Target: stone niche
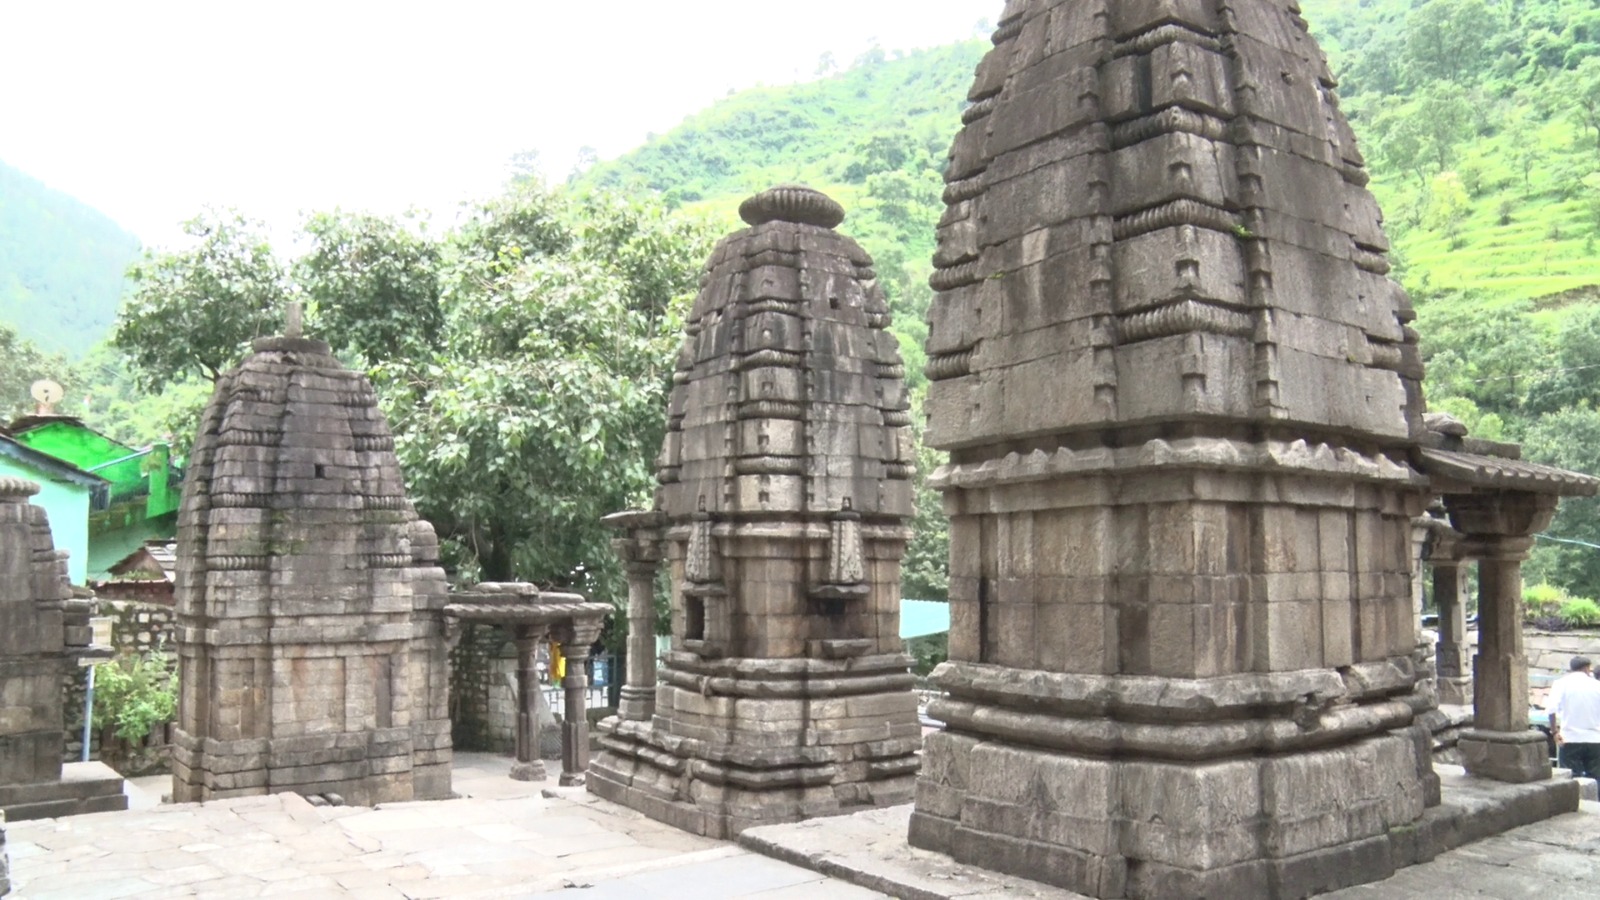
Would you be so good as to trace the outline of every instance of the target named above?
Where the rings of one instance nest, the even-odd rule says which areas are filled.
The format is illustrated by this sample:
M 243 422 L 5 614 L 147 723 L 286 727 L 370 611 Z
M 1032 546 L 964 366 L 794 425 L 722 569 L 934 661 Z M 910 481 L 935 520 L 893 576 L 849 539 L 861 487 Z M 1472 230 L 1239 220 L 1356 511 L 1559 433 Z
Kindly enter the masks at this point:
M 621 716 L 602 723 L 604 748 L 590 767 L 590 790 L 693 832 L 723 838 L 755 826 L 909 801 L 921 738 L 915 698 L 899 633 L 899 575 L 911 509 L 912 444 L 904 372 L 884 299 L 865 251 L 834 229 L 845 216 L 837 202 L 804 187 L 779 187 L 747 200 L 740 212 L 750 227 L 721 241 L 706 268 L 678 362 L 659 474 L 658 511 L 612 517 L 629 535 L 618 542 L 630 572 L 630 677 Z M 652 573 L 663 561 L 670 574 L 674 617 L 671 648 L 657 671 L 641 662 L 653 659 Z
M 448 665 L 443 616 L 447 588 L 434 533 L 408 503 L 390 432 L 366 378 L 342 367 L 322 341 L 291 337 L 258 340 L 250 357 L 219 380 L 193 448 L 180 516 L 176 591 L 180 705 L 172 755 L 175 802 L 267 793 L 335 794 L 356 805 L 451 797 L 451 737 L 448 710 Z
M 951 521 L 950 660 L 933 675 L 948 696 L 930 711 L 949 727 L 928 739 L 910 832 L 911 844 L 1099 897 L 1290 897 L 1388 876 L 1395 866 L 1391 845 L 1440 801 L 1427 732 L 1414 717 L 1434 704 L 1413 657 L 1411 530 L 1429 485 L 1412 463 L 1422 429 L 1421 369 L 1408 299 L 1390 278 L 1380 214 L 1324 60 L 1293 4 L 1274 0 L 1011 1 L 978 74 L 950 160 L 930 314 L 928 440 L 952 459 L 934 478 Z
M 90 601 L 72 599 L 65 551 L 55 550 L 45 509 L 28 502 L 41 488 L 32 482 L 0 476 L 0 823 L 7 814 L 12 821 L 127 809 L 122 777 L 99 762 L 63 764 L 65 735 L 62 682 L 80 658 L 106 655 L 110 648 L 91 648 Z

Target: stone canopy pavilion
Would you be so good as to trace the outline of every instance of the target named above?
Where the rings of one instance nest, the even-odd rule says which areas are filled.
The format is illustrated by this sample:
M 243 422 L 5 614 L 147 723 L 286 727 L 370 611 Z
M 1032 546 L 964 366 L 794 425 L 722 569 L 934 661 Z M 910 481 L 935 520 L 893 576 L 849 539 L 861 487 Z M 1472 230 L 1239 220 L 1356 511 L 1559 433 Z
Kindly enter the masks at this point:
M 1539 779 L 1517 693 L 1518 558 L 1560 494 L 1593 492 L 1591 481 L 1442 445 L 1426 431 L 1413 310 L 1391 279 L 1380 213 L 1324 60 L 1293 3 L 1285 0 L 1009 0 L 951 152 L 930 314 L 928 440 L 951 458 L 933 478 L 951 521 L 950 658 L 933 676 L 948 696 L 930 711 L 948 727 L 927 740 L 909 837 L 913 845 L 1099 897 L 1296 897 L 1384 877 L 1462 831 L 1427 811 L 1442 799 L 1420 713 L 1434 707 L 1430 677 L 1415 661 L 1413 523 L 1436 491 L 1484 561 L 1486 613 L 1495 623 L 1479 655 L 1479 730 L 1460 742 L 1470 771 L 1513 782 Z M 1573 783 L 1532 792 L 1524 806 L 1543 816 L 1578 797 Z
M 909 407 L 898 348 L 870 259 L 855 242 L 833 230 L 845 217 L 840 205 L 809 188 L 778 187 L 751 198 L 740 209 L 750 227 L 721 241 L 706 268 L 678 363 L 659 471 L 658 510 L 610 517 L 629 576 L 629 677 L 620 717 L 602 723 L 604 749 L 591 765 L 588 786 L 597 794 L 702 835 L 729 837 L 748 827 L 909 801 L 921 742 L 915 695 L 899 633 L 899 576 L 911 507 L 912 452 Z M 673 647 L 655 672 L 653 575 L 663 562 L 672 576 Z

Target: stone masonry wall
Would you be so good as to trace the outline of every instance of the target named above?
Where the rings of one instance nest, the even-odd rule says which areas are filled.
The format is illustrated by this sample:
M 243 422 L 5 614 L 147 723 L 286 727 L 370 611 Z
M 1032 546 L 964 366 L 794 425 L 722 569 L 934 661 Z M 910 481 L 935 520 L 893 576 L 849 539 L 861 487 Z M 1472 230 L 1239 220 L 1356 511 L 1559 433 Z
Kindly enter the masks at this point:
M 454 745 L 458 749 L 504 754 L 514 754 L 517 707 L 514 687 L 517 661 L 515 644 L 505 630 L 498 626 L 469 625 L 465 627 L 460 642 L 451 652 L 451 716 Z M 549 701 L 549 692 L 558 689 L 544 683 L 538 709 L 541 722 L 539 756 L 544 759 L 559 759 L 561 752 L 560 730 L 554 727 L 560 717 Z
M 1600 662 L 1600 633 L 1588 632 L 1553 632 L 1528 629 L 1523 632 L 1524 644 L 1530 675 L 1559 676 L 1568 673 L 1571 657 L 1582 655 Z M 1468 633 L 1468 645 L 1476 652 L 1480 634 L 1475 630 Z
M 101 599 L 96 602 L 94 616 L 106 616 L 112 618 L 112 640 L 118 657 L 140 655 L 161 648 L 169 654 L 169 668 L 176 670 L 175 640 L 173 634 L 175 611 L 171 606 L 131 601 Z M 76 762 L 82 758 L 82 734 L 87 675 L 87 670 L 80 667 L 66 672 L 63 677 L 63 691 L 66 737 L 63 759 L 67 762 Z M 166 771 L 164 747 L 157 756 L 139 767 L 149 770 L 138 774 L 148 774 L 152 771 Z M 91 734 L 90 760 L 100 760 L 100 733 L 96 731 Z M 125 776 L 136 773 L 124 772 Z
M 460 642 L 451 652 L 451 714 L 454 744 L 458 749 L 498 753 L 514 753 L 516 708 L 507 675 L 515 676 L 516 648 L 504 629 L 493 626 L 469 625 L 464 627 Z

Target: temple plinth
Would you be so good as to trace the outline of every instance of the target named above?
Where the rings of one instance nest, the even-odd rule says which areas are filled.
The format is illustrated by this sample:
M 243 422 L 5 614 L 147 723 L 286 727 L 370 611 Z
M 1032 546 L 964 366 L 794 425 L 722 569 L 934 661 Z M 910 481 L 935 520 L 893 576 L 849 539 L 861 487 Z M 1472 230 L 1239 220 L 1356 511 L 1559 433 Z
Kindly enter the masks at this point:
M 603 749 L 588 770 L 591 791 L 696 833 L 728 838 L 745 828 L 909 801 L 913 787 L 921 729 L 899 630 L 899 576 L 911 507 L 912 445 L 903 367 L 869 256 L 836 230 L 845 213 L 833 200 L 803 187 L 779 187 L 753 197 L 740 208 L 749 227 L 720 242 L 706 268 L 679 359 L 659 470 L 658 512 L 611 517 L 626 534 L 616 542 L 630 568 L 630 626 L 647 627 L 652 574 L 658 556 L 670 572 L 673 612 L 672 646 L 658 670 L 653 709 L 626 687 L 623 715 L 603 722 Z M 650 652 L 647 634 L 634 634 L 629 671 L 647 685 L 651 676 L 632 667 Z

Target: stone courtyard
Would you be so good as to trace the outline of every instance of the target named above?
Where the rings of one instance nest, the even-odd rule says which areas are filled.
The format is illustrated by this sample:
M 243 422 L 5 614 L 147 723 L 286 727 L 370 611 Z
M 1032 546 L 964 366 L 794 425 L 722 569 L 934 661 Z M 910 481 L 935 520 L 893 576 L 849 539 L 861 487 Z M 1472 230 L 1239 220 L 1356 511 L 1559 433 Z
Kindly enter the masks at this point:
M 31 900 L 198 896 L 221 898 L 285 896 L 376 898 L 473 898 L 551 896 L 640 900 L 682 897 L 852 900 L 871 897 L 1070 900 L 1082 895 L 952 863 L 946 857 L 905 847 L 904 836 L 910 806 L 747 832 L 747 846 L 694 836 L 575 789 L 556 789 L 554 775 L 543 784 L 512 781 L 510 758 L 460 752 L 455 761 L 454 782 L 463 799 L 360 807 L 314 807 L 293 793 L 241 798 L 203 804 L 157 805 L 167 779 L 137 779 L 129 785 L 131 811 L 14 823 L 7 828 L 14 899 Z M 1372 898 L 1575 897 L 1590 891 L 1600 866 L 1600 804 L 1585 802 L 1582 810 L 1461 848 L 1383 881 L 1324 896 L 1349 900 Z M 790 863 L 797 860 L 828 869 L 825 875 Z M 850 884 L 844 878 L 876 884 L 877 890 Z

